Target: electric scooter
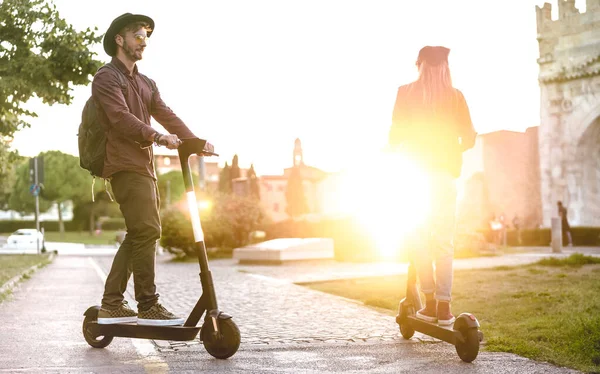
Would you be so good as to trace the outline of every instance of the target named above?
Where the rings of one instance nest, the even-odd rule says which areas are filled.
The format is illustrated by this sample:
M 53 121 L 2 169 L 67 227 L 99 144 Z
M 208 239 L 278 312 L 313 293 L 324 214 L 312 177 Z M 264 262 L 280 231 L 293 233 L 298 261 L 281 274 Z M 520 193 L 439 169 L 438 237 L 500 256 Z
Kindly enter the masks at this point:
M 200 339 L 208 353 L 216 358 L 225 359 L 234 355 L 239 347 L 241 339 L 240 331 L 231 316 L 219 310 L 211 273 L 209 269 L 206 249 L 198 209 L 189 162 L 189 157 L 194 154 L 201 157 L 208 156 L 219 156 L 211 150 L 205 150 L 206 140 L 195 138 L 184 139 L 178 149 L 181 164 L 195 242 L 195 248 L 200 267 L 200 278 L 203 292 L 201 296 L 185 322 L 182 326 L 152 326 L 132 324 L 97 324 L 97 318 L 100 305 L 93 306 L 84 311 L 83 334 L 87 343 L 94 348 L 103 348 L 109 345 L 114 337 L 122 337 L 178 341 L 192 341 L 200 332 Z M 201 327 L 196 326 L 206 311 L 204 322 Z
M 406 339 L 410 339 L 414 334 L 417 331 L 449 343 L 455 345 L 458 356 L 465 362 L 472 362 L 478 355 L 480 343 L 483 339 L 483 333 L 479 330 L 480 324 L 474 315 L 469 313 L 461 313 L 456 319 L 453 325 L 447 326 L 440 326 L 434 323 L 424 321 L 416 318 L 416 312 L 423 307 L 416 283 L 417 278 L 416 267 L 411 260 L 408 270 L 406 297 L 400 301 L 398 309 L 398 314 L 396 318 L 402 336 Z

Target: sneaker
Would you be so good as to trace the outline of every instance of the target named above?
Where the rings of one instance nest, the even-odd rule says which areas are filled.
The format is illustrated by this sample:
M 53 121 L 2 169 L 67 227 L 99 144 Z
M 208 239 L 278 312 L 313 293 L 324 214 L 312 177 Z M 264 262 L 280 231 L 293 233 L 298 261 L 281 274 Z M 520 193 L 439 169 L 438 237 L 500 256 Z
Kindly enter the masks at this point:
M 434 323 L 438 321 L 437 316 L 437 302 L 434 298 L 433 300 L 426 301 L 426 307 L 416 312 L 416 318 L 425 321 Z
M 437 314 L 438 325 L 445 326 L 451 325 L 455 322 L 455 318 L 452 314 L 450 310 L 450 303 L 448 302 L 443 302 L 441 301 L 438 303 Z
M 101 308 L 98 313 L 97 322 L 99 324 L 108 324 L 131 323 L 136 323 L 138 318 L 137 313 L 130 308 L 126 301 L 124 301 L 121 306 L 115 309 L 109 309 Z
M 147 310 L 139 312 L 138 323 L 140 325 L 164 326 L 181 325 L 184 323 L 185 319 L 176 316 L 163 307 L 161 304 L 157 303 Z

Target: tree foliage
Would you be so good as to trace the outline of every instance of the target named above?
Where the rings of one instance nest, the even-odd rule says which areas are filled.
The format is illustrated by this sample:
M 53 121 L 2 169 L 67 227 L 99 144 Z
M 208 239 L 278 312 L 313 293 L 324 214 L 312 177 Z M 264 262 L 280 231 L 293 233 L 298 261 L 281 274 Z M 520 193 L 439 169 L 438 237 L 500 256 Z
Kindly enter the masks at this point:
M 29 169 L 29 158 L 27 161 L 21 162 L 18 166 L 16 172 L 16 177 L 8 203 L 8 208 L 23 214 L 35 213 L 35 198 L 30 192 Z M 40 213 L 45 212 L 51 207 L 52 203 L 44 199 L 39 199 L 39 209 Z
M 174 170 L 157 176 L 157 180 L 159 192 L 161 208 L 166 208 L 170 205 L 180 202 L 184 200 L 185 188 L 182 171 Z M 192 173 L 192 180 L 198 180 L 199 176 L 195 173 Z
M 88 196 L 91 196 L 91 188 L 89 184 L 92 179 L 89 173 L 80 167 L 78 158 L 58 151 L 49 151 L 40 154 L 38 157 L 42 156 L 44 161 L 44 180 L 42 194 L 43 199 L 49 202 L 57 204 L 60 232 L 64 233 L 64 225 L 62 217 L 62 209 L 65 202 L 70 200 L 79 203 L 89 199 Z
M 101 36 L 95 34 L 97 29 L 78 32 L 60 16 L 54 4 L 49 0 L 2 0 L 0 4 L 0 166 L 0 191 L 4 188 L 9 179 L 4 177 L 10 171 L 4 166 L 8 157 L 7 145 L 14 133 L 24 127 L 29 126 L 24 117 L 36 117 L 36 113 L 25 108 L 25 104 L 34 97 L 40 98 L 46 104 L 70 104 L 72 100 L 70 93 L 73 85 L 86 85 L 102 63 L 94 58 L 95 53 L 90 51 L 90 46 L 101 41 Z
M 218 191 L 222 193 L 228 194 L 232 192 L 231 169 L 228 164 L 227 161 L 222 169 L 221 169 L 219 177 Z
M 51 202 L 60 203 L 70 200 L 78 202 L 91 199 L 91 189 L 90 185 L 92 178 L 88 172 L 79 166 L 79 158 L 59 151 L 48 151 L 40 154 L 44 160 L 44 179 L 43 198 Z
M 252 163 L 250 167 L 248 170 L 247 179 L 248 177 L 249 189 L 249 194 L 250 198 L 257 200 L 261 199 L 260 198 L 260 191 L 259 180 L 254 169 L 253 165 Z
M 241 177 L 241 171 L 239 166 L 239 162 L 237 154 L 233 156 L 232 163 L 230 171 L 230 179 L 233 180 L 237 178 Z
M 8 209 L 9 199 L 12 193 L 14 184 L 16 181 L 17 171 L 17 167 L 23 162 L 24 158 L 19 156 L 16 152 L 10 152 L 7 145 L 0 141 L 0 210 L 4 210 Z
M 182 200 L 185 193 L 185 189 L 182 172 L 178 170 L 174 170 L 157 176 L 157 181 L 159 192 L 161 208 L 167 207 L 173 203 Z

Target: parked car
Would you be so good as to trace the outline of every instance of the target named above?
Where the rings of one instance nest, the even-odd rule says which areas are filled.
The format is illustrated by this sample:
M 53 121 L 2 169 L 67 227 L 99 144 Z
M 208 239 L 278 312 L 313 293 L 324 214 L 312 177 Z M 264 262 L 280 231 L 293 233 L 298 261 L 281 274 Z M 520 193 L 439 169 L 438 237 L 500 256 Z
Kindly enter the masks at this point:
M 43 234 L 39 231 L 35 229 L 19 229 L 11 234 L 7 239 L 6 246 L 10 248 L 15 248 L 19 249 L 28 248 L 37 248 L 37 240 L 39 239 L 40 248 L 44 248 L 44 239 Z

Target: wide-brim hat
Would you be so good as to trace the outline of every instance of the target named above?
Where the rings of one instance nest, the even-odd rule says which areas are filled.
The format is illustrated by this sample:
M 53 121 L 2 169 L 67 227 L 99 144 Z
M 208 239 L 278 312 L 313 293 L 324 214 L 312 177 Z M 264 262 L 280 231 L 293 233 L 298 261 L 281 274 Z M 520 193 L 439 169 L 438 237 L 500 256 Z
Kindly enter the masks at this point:
M 110 56 L 116 55 L 117 47 L 115 40 L 115 37 L 121 29 L 129 24 L 136 22 L 144 22 L 149 24 L 151 30 L 146 33 L 148 37 L 152 34 L 155 25 L 153 20 L 149 17 L 144 15 L 128 13 L 124 13 L 112 21 L 112 22 L 104 36 L 103 42 L 103 46 L 106 53 Z
M 448 62 L 448 57 L 451 50 L 447 48 L 442 46 L 424 46 L 419 52 L 417 61 L 417 65 L 420 65 L 421 62 L 426 62 L 430 65 L 435 66 L 440 64 L 444 62 Z

